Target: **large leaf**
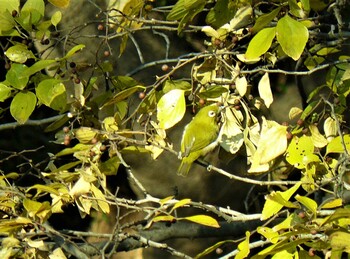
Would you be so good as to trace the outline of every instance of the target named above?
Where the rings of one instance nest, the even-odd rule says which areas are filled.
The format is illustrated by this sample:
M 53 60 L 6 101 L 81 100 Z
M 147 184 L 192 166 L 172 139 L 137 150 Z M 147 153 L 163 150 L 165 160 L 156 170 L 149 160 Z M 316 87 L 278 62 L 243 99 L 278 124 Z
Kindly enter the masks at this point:
M 54 79 L 48 79 L 41 81 L 37 87 L 36 88 L 36 93 L 39 100 L 41 102 L 45 105 L 52 108 L 56 110 L 61 110 L 65 107 L 66 103 L 66 89 L 64 85 L 61 81 L 62 80 Z
M 26 59 L 35 59 L 35 57 L 32 51 L 28 50 L 27 46 L 23 44 L 18 44 L 9 48 L 5 53 L 5 54 L 11 61 L 19 63 L 24 63 L 28 60 Z
M 163 129 L 169 129 L 181 120 L 185 114 L 186 106 L 184 94 L 184 90 L 174 89 L 163 95 L 159 101 L 157 105 L 157 118 L 159 122 L 159 126 Z
M 58 61 L 55 60 L 40 60 L 34 64 L 30 67 L 24 70 L 24 72 L 22 74 L 23 77 L 28 77 L 42 70 L 47 68 L 50 65 Z
M 260 97 L 263 99 L 265 104 L 267 108 L 269 108 L 273 101 L 273 96 L 272 94 L 270 82 L 268 73 L 266 72 L 262 77 L 258 85 L 258 89 Z
M 45 9 L 45 4 L 43 0 L 27 0 L 23 6 L 21 10 L 22 13 L 26 13 L 25 12 L 32 14 L 30 16 L 32 24 L 36 24 L 44 17 Z
M 264 205 L 262 213 L 261 220 L 265 220 L 271 217 L 277 213 L 285 206 L 292 207 L 296 207 L 291 203 L 289 201 L 290 197 L 296 192 L 299 187 L 300 187 L 301 183 L 300 182 L 295 185 L 287 190 L 283 192 L 278 191 L 276 192 L 272 192 L 270 195 L 266 196 L 266 201 Z
M 246 56 L 248 60 L 257 58 L 263 54 L 267 52 L 271 45 L 276 33 L 276 29 L 274 27 L 272 28 L 267 28 L 263 29 L 256 34 L 250 42 L 247 49 Z
M 22 90 L 26 87 L 29 79 L 30 78 L 22 74 L 27 68 L 28 67 L 22 64 L 17 64 L 15 63 L 11 65 L 11 69 L 7 72 L 6 77 L 6 79 L 11 86 L 17 89 Z
M 209 24 L 216 28 L 220 27 L 231 20 L 234 16 L 236 11 L 237 11 L 237 6 L 229 3 L 232 1 L 226 0 L 218 0 L 215 5 L 214 8 L 211 9 L 207 15 L 206 20 L 207 24 Z
M 261 15 L 256 21 L 253 27 L 252 28 L 252 32 L 255 33 L 256 33 L 268 25 L 269 25 L 272 20 L 277 16 L 281 9 L 280 6 L 269 13 Z
M 0 83 L 0 102 L 2 102 L 6 100 L 7 98 L 11 96 L 11 91 L 12 89 L 4 84 Z
M 14 10 L 19 11 L 20 0 L 0 0 L 0 10 L 2 11 L 9 10 L 7 11 L 12 12 Z
M 10 106 L 10 112 L 12 116 L 16 119 L 18 123 L 23 124 L 27 121 L 30 115 L 31 115 L 35 108 L 36 102 L 36 97 L 34 93 L 27 91 L 23 92 L 21 92 L 17 93 L 15 97 L 13 99 Z
M 286 54 L 295 60 L 299 59 L 305 47 L 309 37 L 309 33 L 307 28 L 301 23 L 297 21 L 292 18 L 287 14 L 282 18 L 278 21 L 277 25 L 276 30 L 277 39 L 283 50 Z

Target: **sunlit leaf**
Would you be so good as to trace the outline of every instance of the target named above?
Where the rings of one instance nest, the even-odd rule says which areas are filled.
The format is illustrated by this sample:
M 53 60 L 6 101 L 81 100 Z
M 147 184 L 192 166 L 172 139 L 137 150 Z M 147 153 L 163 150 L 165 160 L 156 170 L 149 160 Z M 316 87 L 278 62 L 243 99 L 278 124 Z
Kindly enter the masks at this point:
M 51 20 L 52 26 L 53 24 L 56 28 L 58 24 L 61 21 L 62 17 L 62 13 L 59 11 L 57 11 L 52 15 Z
M 220 226 L 217 221 L 217 220 L 212 217 L 205 215 L 196 215 L 194 216 L 190 216 L 182 218 L 180 218 L 178 219 L 186 220 L 197 223 L 203 225 L 216 228 L 220 228 Z
M 312 140 L 315 147 L 320 148 L 321 148 L 327 145 L 328 143 L 327 139 L 322 135 L 320 133 L 316 125 L 311 124 L 310 123 L 309 128 L 311 135 Z
M 330 240 L 330 243 L 332 250 L 339 250 L 343 251 L 347 253 L 350 253 L 350 242 L 349 244 L 350 237 L 350 233 L 342 232 L 343 231 L 338 231 L 333 233 L 329 236 Z
M 335 208 L 340 207 L 343 205 L 343 200 L 341 198 L 338 198 L 334 199 L 326 200 L 322 205 L 321 203 L 320 209 L 331 209 Z
M 317 211 L 317 206 L 318 206 L 316 202 L 310 198 L 305 196 L 296 195 L 295 198 L 295 199 L 303 205 L 315 216 Z
M 35 59 L 35 57 L 31 50 L 28 50 L 28 48 L 26 45 L 22 44 L 17 44 L 7 49 L 4 54 L 6 55 L 8 59 L 14 62 L 20 63 L 24 63 L 29 59 Z
M 297 107 L 292 107 L 289 112 L 289 119 L 291 119 L 291 120 L 295 118 L 303 112 L 303 110 L 301 108 Z
M 77 197 L 83 194 L 85 194 L 89 192 L 91 188 L 91 186 L 90 182 L 86 181 L 84 177 L 81 176 L 77 182 L 74 185 L 71 189 L 69 193 L 72 197 Z
M 342 138 L 341 136 L 337 136 L 328 144 L 326 148 L 326 152 L 327 154 L 332 153 L 344 153 L 344 147 L 342 142 Z M 345 146 L 348 152 L 350 151 L 350 135 L 348 134 L 344 135 L 343 134 L 343 138 Z
M 234 258 L 237 259 L 242 259 L 247 258 L 250 252 L 250 246 L 249 248 L 250 243 L 249 238 L 250 240 L 250 232 L 248 231 L 246 231 L 246 235 L 245 240 L 244 240 L 238 244 L 238 249 L 239 251 Z
M 23 124 L 27 121 L 34 110 L 36 105 L 36 97 L 34 93 L 27 91 L 23 92 L 20 92 L 16 94 L 11 103 L 10 108 L 10 112 L 14 119 L 15 118 L 18 123 Z
M 248 84 L 247 80 L 245 76 L 241 76 L 243 77 L 237 77 L 235 81 L 235 85 L 237 90 L 238 90 L 239 95 L 242 97 L 246 94 L 248 86 Z
M 272 94 L 270 82 L 268 73 L 266 72 L 262 77 L 259 82 L 258 87 L 260 97 L 264 100 L 264 102 L 267 108 L 269 108 L 273 101 L 273 96 Z
M 3 102 L 4 101 L 11 96 L 12 89 L 4 84 L 0 83 L 0 102 Z
M 267 52 L 267 51 L 271 46 L 273 39 L 275 38 L 276 32 L 275 28 L 274 27 L 272 28 L 267 28 L 263 29 L 256 34 L 249 43 L 246 54 L 245 55 L 248 60 L 253 59 L 255 59 L 259 57 L 263 54 Z
M 268 227 L 258 227 L 257 230 L 257 232 L 273 243 L 276 244 L 279 238 L 279 233 L 275 230 Z
M 93 184 L 91 184 L 91 190 L 93 194 L 96 199 L 98 206 L 101 210 L 103 213 L 107 213 L 107 215 L 110 211 L 110 209 L 109 205 L 106 200 L 105 196 L 100 189 L 99 189 Z
M 102 109 L 107 106 L 110 105 L 115 104 L 119 102 L 124 100 L 136 92 L 140 91 L 141 90 L 145 90 L 145 87 L 140 85 L 136 85 L 138 86 L 134 86 L 121 91 L 116 94 L 109 100 L 105 103 L 103 105 L 100 109 Z
M 172 222 L 176 220 L 175 217 L 174 217 L 170 215 L 160 215 L 162 216 L 157 216 L 152 219 L 153 222 L 167 221 Z
M 180 207 L 182 207 L 190 203 L 191 201 L 191 199 L 187 198 L 185 199 L 183 199 L 174 204 L 174 205 L 171 210 L 170 213 L 176 209 Z
M 29 77 L 22 74 L 26 71 L 27 67 L 27 65 L 14 63 L 14 64 L 11 65 L 11 69 L 6 73 L 6 79 L 10 85 L 11 86 L 17 89 L 22 90 L 26 87 L 29 79 Z
M 289 56 L 295 60 L 299 59 L 305 47 L 309 37 L 308 29 L 301 23 L 291 18 L 287 13 L 284 17 L 279 20 L 277 24 L 276 31 L 277 39 L 281 46 L 284 52 Z
M 327 141 L 331 141 L 335 136 L 336 138 L 337 132 L 337 127 L 336 120 L 329 116 L 324 122 L 323 128 L 324 130 Z
M 47 106 L 52 108 L 56 110 L 60 110 L 64 108 L 66 104 L 66 90 L 65 86 L 62 82 L 61 80 L 55 79 L 48 79 L 41 81 L 36 88 L 36 94 L 40 102 Z M 55 102 L 56 97 L 60 99 L 59 103 Z M 60 95 L 61 97 L 62 95 L 63 99 L 64 100 L 61 100 Z
M 89 143 L 90 143 L 92 139 L 94 139 L 97 135 L 98 131 L 94 129 L 89 127 L 79 127 L 75 132 L 75 136 L 79 141 L 79 142 L 84 144 Z
M 288 201 L 293 194 L 297 191 L 301 184 L 301 182 L 299 182 L 292 187 L 287 190 L 283 192 L 278 191 L 274 194 L 281 197 L 283 201 L 281 205 L 281 199 L 277 199 L 279 200 L 279 202 L 272 200 L 273 196 L 266 196 L 266 201 L 264 205 L 262 213 L 261 220 L 265 220 L 271 217 L 280 211 L 283 207 L 285 203 L 285 201 Z
M 252 31 L 253 33 L 257 33 L 259 31 L 264 28 L 271 23 L 272 20 L 277 16 L 281 9 L 281 7 L 278 7 L 269 13 L 261 15 L 256 21 L 253 27 L 252 26 Z
M 64 57 L 63 59 L 67 59 L 71 57 L 76 53 L 86 47 L 85 46 L 84 44 L 80 44 L 78 45 L 77 45 L 70 49 Z
M 159 101 L 157 105 L 157 118 L 159 122 L 159 126 L 164 129 L 169 129 L 181 120 L 185 114 L 186 106 L 184 94 L 184 90 L 174 89 L 163 95 Z
M 334 221 L 338 220 L 342 218 L 350 218 L 350 208 L 337 208 L 334 213 L 325 219 L 321 224 L 321 226 L 328 224 Z
M 281 125 L 274 121 L 270 121 L 263 118 L 262 128 L 261 133 L 256 152 L 256 154 L 259 158 L 259 164 L 264 164 L 269 162 L 282 154 L 286 151 L 287 147 L 287 140 L 286 136 L 287 130 L 287 126 Z
M 35 74 L 35 73 L 47 68 L 52 64 L 58 62 L 55 60 L 39 60 L 30 67 L 25 69 L 23 73 L 22 72 L 22 76 L 27 77 L 31 76 L 31 75 Z
M 307 163 L 313 159 L 308 159 L 312 157 L 313 157 L 314 147 L 311 137 L 303 135 L 299 138 L 295 136 L 293 138 L 288 146 L 287 151 L 286 160 L 293 166 L 299 169 L 305 168 L 305 167 Z

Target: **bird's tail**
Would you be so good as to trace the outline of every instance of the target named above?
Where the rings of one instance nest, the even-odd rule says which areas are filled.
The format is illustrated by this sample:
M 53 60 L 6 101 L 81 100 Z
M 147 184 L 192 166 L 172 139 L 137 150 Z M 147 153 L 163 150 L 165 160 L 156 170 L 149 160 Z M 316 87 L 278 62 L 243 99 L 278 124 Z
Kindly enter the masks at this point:
M 189 162 L 183 161 L 186 159 L 183 159 L 177 171 L 177 174 L 181 176 L 186 177 L 188 174 L 191 167 L 192 163 L 187 163 Z

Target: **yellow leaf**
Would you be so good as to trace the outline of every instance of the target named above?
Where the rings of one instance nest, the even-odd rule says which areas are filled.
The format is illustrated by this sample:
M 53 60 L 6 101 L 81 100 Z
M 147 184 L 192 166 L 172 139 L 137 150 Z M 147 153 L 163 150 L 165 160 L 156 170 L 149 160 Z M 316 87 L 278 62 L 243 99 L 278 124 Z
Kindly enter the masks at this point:
M 332 250 L 339 250 L 347 252 L 345 253 L 350 253 L 350 241 L 349 243 L 350 238 L 350 234 L 345 232 L 337 231 L 339 232 L 332 233 L 330 236 L 330 242 Z
M 235 259 L 240 259 L 247 258 L 247 255 L 248 257 L 250 251 L 249 244 L 250 233 L 251 232 L 247 231 L 245 240 L 238 244 L 238 249 L 239 251 L 235 257 Z
M 324 126 L 323 126 L 326 138 L 329 143 L 335 136 L 336 138 L 337 133 L 337 129 L 336 122 L 330 115 L 324 122 Z
M 182 207 L 190 203 L 191 201 L 191 199 L 187 198 L 185 199 L 183 199 L 179 201 L 176 203 L 175 204 L 171 210 L 170 213 L 176 209 L 180 207 Z
M 39 250 L 44 251 L 49 251 L 48 247 L 46 245 L 43 240 L 32 240 L 28 238 L 27 237 L 24 241 L 31 247 L 36 248 Z
M 259 165 L 265 164 L 271 161 L 282 154 L 287 150 L 287 139 L 286 135 L 287 131 L 287 126 L 281 125 L 274 121 L 270 121 L 263 118 L 261 134 L 257 149 L 255 154 L 259 159 Z
M 303 112 L 303 110 L 301 108 L 297 107 L 292 107 L 289 112 L 289 119 L 291 119 L 291 120 L 295 118 Z
M 197 223 L 203 225 L 216 228 L 220 228 L 220 226 L 217 221 L 217 220 L 209 216 L 205 215 L 194 215 L 196 216 L 192 216 L 181 218 L 178 219 L 181 220 L 186 220 Z
M 310 126 L 309 124 L 309 128 L 311 135 L 312 141 L 315 147 L 321 148 L 327 145 L 328 143 L 327 139 L 322 135 L 320 133 L 316 125 L 311 124 Z
M 277 213 L 282 209 L 283 205 L 273 200 L 269 199 L 269 196 L 266 196 L 266 201 L 264 205 L 262 213 L 261 220 L 265 220 L 269 218 Z M 277 191 L 276 193 L 280 195 L 284 199 L 282 200 L 288 201 L 290 198 L 300 186 L 301 184 L 301 181 L 294 185 L 294 186 L 283 192 Z
M 96 199 L 97 199 L 97 203 L 99 207 L 102 211 L 103 213 L 107 213 L 107 215 L 110 211 L 110 209 L 109 205 L 106 200 L 105 196 L 100 189 L 99 189 L 93 184 L 91 184 L 91 190 Z
M 157 216 L 152 219 L 153 222 L 167 221 L 172 222 L 176 220 L 175 217 L 174 217 L 170 215 L 164 215 L 160 216 Z
M 320 208 L 321 209 L 332 209 L 337 207 L 341 207 L 342 205 L 342 199 L 340 198 L 336 198 L 338 199 L 334 199 L 328 200 L 321 205 Z
M 67 8 L 69 6 L 70 2 L 70 0 L 49 0 L 50 3 L 57 7 L 62 8 Z
M 186 107 L 185 99 L 184 94 L 184 90 L 177 89 L 173 89 L 162 96 L 159 101 L 157 105 L 157 120 L 158 118 L 160 128 L 164 129 L 168 129 L 172 127 L 182 119 L 185 113 Z
M 248 83 L 245 76 L 241 77 L 237 77 L 235 81 L 235 85 L 237 90 L 238 90 L 239 95 L 242 97 L 246 94 L 248 86 Z
M 170 196 L 165 198 L 164 198 L 159 201 L 161 205 L 167 204 L 166 203 L 174 198 L 174 196 Z
M 75 132 L 75 135 L 77 139 L 78 139 L 80 143 L 88 143 L 97 136 L 97 132 L 96 130 L 89 127 L 80 127 L 82 128 L 78 128 Z
M 67 258 L 63 252 L 61 248 L 56 248 L 49 256 L 50 259 L 67 259 Z
M 78 181 L 76 182 L 72 188 L 69 193 L 72 197 L 77 197 L 83 194 L 85 194 L 89 192 L 91 187 L 91 184 L 84 179 L 84 177 L 80 177 Z
M 313 215 L 316 215 L 317 209 L 317 203 L 313 200 L 312 199 L 305 196 L 296 195 L 295 199 L 303 205 L 310 211 L 311 211 Z
M 279 237 L 279 233 L 275 230 L 268 227 L 258 227 L 256 231 L 267 239 L 272 243 L 274 244 L 277 243 Z
M 273 101 L 273 97 L 271 89 L 269 77 L 267 71 L 262 77 L 258 85 L 258 89 L 260 97 L 263 99 L 267 108 L 271 105 Z

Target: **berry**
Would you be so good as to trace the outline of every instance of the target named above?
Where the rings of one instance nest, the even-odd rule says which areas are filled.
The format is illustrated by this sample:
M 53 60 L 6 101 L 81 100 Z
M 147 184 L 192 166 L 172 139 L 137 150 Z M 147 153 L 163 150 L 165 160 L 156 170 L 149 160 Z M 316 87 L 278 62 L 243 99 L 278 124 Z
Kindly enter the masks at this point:
M 297 122 L 297 125 L 302 126 L 304 124 L 304 120 L 303 119 L 299 119 Z
M 12 17 L 16 17 L 18 14 L 17 10 L 13 10 L 12 13 Z
M 202 107 L 206 102 L 206 100 L 201 98 L 200 100 L 199 98 L 199 103 Z
M 146 95 L 145 92 L 140 92 L 139 95 L 139 99 L 142 99 L 140 100 L 144 99 Z
M 69 63 L 70 68 L 75 68 L 76 67 L 76 63 L 74 62 L 70 62 L 70 65 Z
M 8 70 L 11 68 L 11 64 L 10 63 L 6 63 L 4 67 L 7 71 Z
M 80 84 L 81 82 L 82 81 L 78 78 L 75 78 L 74 81 L 75 84 Z
M 293 134 L 291 132 L 287 132 L 286 134 L 287 140 L 291 140 L 293 138 Z
M 63 142 L 65 146 L 68 146 L 70 143 L 71 139 L 69 135 L 65 135 L 64 138 L 64 142 Z
M 103 54 L 104 54 L 105 58 L 106 57 L 110 56 L 110 51 L 106 50 L 105 50 Z
M 100 150 L 102 152 L 106 151 L 107 148 L 106 145 L 101 145 Z
M 163 64 L 161 68 L 162 70 L 162 71 L 166 72 L 169 68 L 167 64 Z
M 99 24 L 97 27 L 97 28 L 99 31 L 103 31 L 104 29 L 104 25 L 103 24 Z
M 302 131 L 303 135 L 304 133 L 305 135 L 309 133 L 309 129 L 307 128 L 303 128 Z
M 69 127 L 65 126 L 64 128 L 63 126 L 63 131 L 64 133 L 68 133 L 70 131 Z
M 306 217 L 306 213 L 304 211 L 300 211 L 298 214 L 298 217 L 302 219 Z

